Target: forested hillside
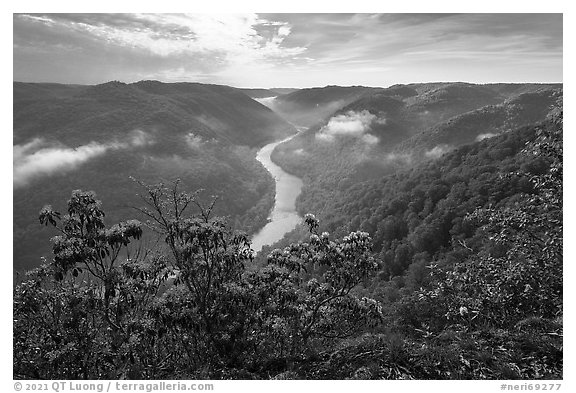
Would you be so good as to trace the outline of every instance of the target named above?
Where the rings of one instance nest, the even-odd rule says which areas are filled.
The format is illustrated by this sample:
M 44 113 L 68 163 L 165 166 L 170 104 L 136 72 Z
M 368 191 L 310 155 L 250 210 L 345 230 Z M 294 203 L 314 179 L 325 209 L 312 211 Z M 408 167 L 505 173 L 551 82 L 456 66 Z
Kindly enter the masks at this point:
M 333 378 L 343 372 L 354 378 L 555 378 L 562 368 L 562 90 L 557 86 L 486 85 L 496 93 L 467 95 L 449 85 L 393 87 L 403 95 L 377 93 L 360 98 L 288 144 L 280 145 L 272 158 L 303 178 L 306 185 L 297 205 L 301 212 L 315 212 L 328 233 L 337 237 L 358 229 L 372 235 L 373 250 L 380 263 L 375 279 L 366 282 L 359 294 L 372 297 L 382 304 L 387 334 L 351 340 L 335 353 L 327 353 L 323 359 L 302 369 L 320 378 Z M 305 229 L 295 229 L 277 248 L 306 237 Z M 424 113 L 433 120 L 426 125 Z M 424 112 L 417 109 L 426 101 Z M 448 90 L 459 94 L 438 93 Z
M 563 367 L 562 243 L 563 135 L 562 107 L 556 107 L 543 123 L 511 130 L 502 135 L 458 148 L 449 154 L 396 174 L 351 185 L 347 193 L 331 201 L 333 215 L 319 221 L 312 213 L 305 216 L 307 239 L 270 252 L 261 268 L 245 268 L 254 263 L 246 236 L 232 232 L 225 222 L 213 216 L 194 195 L 181 192 L 177 185 L 143 186 L 142 213 L 153 221 L 148 225 L 168 247 L 159 252 L 135 253 L 128 261 L 118 257 L 125 248 L 136 252 L 146 228 L 136 220 L 106 226 L 103 212 L 93 193 L 76 191 L 68 201 L 67 217 L 48 206 L 40 214 L 40 223 L 61 229 L 53 244 L 53 262 L 30 273 L 14 292 L 14 378 L 44 379 L 153 378 L 340 379 L 562 379 Z
M 139 127 L 159 130 L 167 137 L 186 131 L 204 139 L 214 139 L 246 146 L 260 146 L 294 131 L 271 111 L 259 104 L 237 89 L 226 86 L 191 83 L 163 83 L 156 81 L 141 81 L 133 84 L 114 82 L 91 86 L 71 86 L 52 84 L 40 84 L 14 83 L 14 122 L 16 130 L 14 134 L 15 143 L 22 143 L 31 138 L 42 136 L 56 139 L 65 137 L 69 143 L 83 142 L 87 140 L 106 141 L 110 137 L 119 137 Z
M 459 83 L 399 85 L 366 94 L 330 115 L 289 142 L 278 146 L 273 153 L 273 160 L 290 172 L 304 179 L 304 188 L 298 202 L 298 209 L 303 214 L 309 210 L 321 215 L 332 209 L 330 201 L 339 194 L 345 194 L 352 184 L 392 174 L 423 162 L 436 159 L 460 146 L 489 138 L 525 125 L 530 125 L 545 119 L 551 108 L 561 106 L 562 88 L 556 85 L 476 85 Z
M 273 202 L 274 188 L 272 178 L 255 159 L 257 149 L 267 143 L 294 133 L 295 129 L 270 110 L 236 89 L 225 86 L 184 83 L 167 84 L 154 81 L 144 81 L 131 84 L 115 82 L 92 86 L 14 83 L 14 269 L 21 270 L 38 266 L 40 255 L 49 256 L 49 245 L 42 239 L 55 233 L 38 228 L 36 214 L 47 200 L 64 200 L 72 189 L 92 189 L 106 201 L 106 209 L 112 220 L 128 219 L 132 214 L 133 198 L 139 188 L 128 180 L 131 175 L 148 183 L 185 177 L 188 191 L 202 188 L 204 200 L 216 194 L 222 199 L 216 209 L 219 214 L 232 216 L 237 225 L 250 233 L 264 224 Z
M 447 151 L 455 147 L 495 136 L 521 126 L 533 124 L 544 119 L 552 107 L 556 106 L 558 101 L 562 96 L 562 89 L 545 89 L 532 92 L 527 92 L 507 99 L 500 104 L 484 106 L 478 109 L 463 113 L 441 122 L 407 140 L 394 150 L 399 154 L 406 154 L 410 153 L 414 156 L 424 156 L 435 148 Z
M 553 108 L 543 123 L 519 128 L 498 136 L 461 147 L 439 158 L 387 176 L 351 185 L 326 202 L 327 207 L 320 216 L 323 227 L 333 237 L 360 230 L 372 235 L 374 253 L 380 262 L 375 279 L 367 281 L 356 293 L 373 298 L 382 303 L 384 335 L 368 335 L 349 341 L 334 353 L 327 352 L 322 359 L 302 368 L 302 372 L 321 378 L 335 378 L 343 373 L 351 377 L 366 378 L 486 378 L 505 379 L 558 378 L 562 369 L 562 232 L 562 122 L 561 107 Z M 306 235 L 296 230 L 279 247 Z

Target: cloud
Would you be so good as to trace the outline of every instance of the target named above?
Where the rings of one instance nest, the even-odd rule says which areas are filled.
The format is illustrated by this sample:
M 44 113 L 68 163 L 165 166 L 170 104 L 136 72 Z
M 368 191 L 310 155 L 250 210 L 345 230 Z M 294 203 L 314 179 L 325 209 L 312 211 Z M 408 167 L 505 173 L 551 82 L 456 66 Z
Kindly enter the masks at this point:
M 409 164 L 411 163 L 413 158 L 411 154 L 407 153 L 389 153 L 384 156 L 384 160 L 389 163 L 394 162 L 394 163 Z
M 255 98 L 256 101 L 265 106 L 266 106 L 271 109 L 274 109 L 276 96 L 272 97 L 258 98 Z
M 204 143 L 203 139 L 199 136 L 195 135 L 194 133 L 190 132 L 185 136 L 185 140 L 188 146 L 194 150 L 200 149 Z
M 325 125 L 319 132 L 334 135 L 345 135 L 360 136 L 368 129 L 372 121 L 376 119 L 376 116 L 365 110 L 358 112 L 350 111 L 343 115 L 338 115 L 331 118 L 326 126 Z
M 335 139 L 336 138 L 332 135 L 324 133 L 318 133 L 315 135 L 315 139 L 318 141 L 325 142 L 333 142 Z
M 58 144 L 51 144 L 40 138 L 36 138 L 26 143 L 13 146 L 13 184 L 15 188 L 27 185 L 35 178 L 46 175 L 51 175 L 61 172 L 67 172 L 75 169 L 82 164 L 111 150 L 137 148 L 156 143 L 148 134 L 141 130 L 134 130 L 128 134 L 127 141 L 121 142 L 115 141 L 107 144 L 93 142 L 73 148 Z
M 366 134 L 362 136 L 362 141 L 369 145 L 374 145 L 378 143 L 379 142 L 379 138 L 373 135 L 369 134 Z
M 444 145 L 438 145 L 433 148 L 432 149 L 425 152 L 426 157 L 435 159 L 440 157 L 453 149 L 451 146 L 443 144 Z
M 480 141 L 484 139 L 491 138 L 496 136 L 500 134 L 494 133 L 485 133 L 483 134 L 479 134 L 475 139 L 476 141 Z
M 66 172 L 74 169 L 83 163 L 95 157 L 102 155 L 110 149 L 118 148 L 118 145 L 105 145 L 92 142 L 92 143 L 75 148 L 61 147 L 44 147 L 37 149 L 43 143 L 37 139 L 24 145 L 14 145 L 13 176 L 13 184 L 15 188 L 27 185 L 34 178 L 43 175 L 49 175 L 59 172 Z
M 155 143 L 154 139 L 147 133 L 141 130 L 138 129 L 134 130 L 130 133 L 130 144 L 135 147 L 141 147 L 153 144 Z
M 334 141 L 336 137 L 347 136 L 359 138 L 365 143 L 370 145 L 378 143 L 379 139 L 375 136 L 366 133 L 370 129 L 372 122 L 378 122 L 380 123 L 385 120 L 380 119 L 375 115 L 366 110 L 361 111 L 362 112 L 348 111 L 347 113 L 338 115 L 331 118 L 327 124 L 316 134 L 316 139 L 323 141 Z
M 42 139 L 36 138 L 31 141 L 23 145 L 13 145 L 13 161 L 15 162 L 19 161 L 27 154 L 31 151 L 39 148 L 43 143 Z
M 270 59 L 296 56 L 306 51 L 305 47 L 284 45 L 284 40 L 291 34 L 291 25 L 286 22 L 272 22 L 253 13 L 243 14 L 166 14 L 101 14 L 90 15 L 78 14 L 50 14 L 40 15 L 16 14 L 15 19 L 20 23 L 35 23 L 67 31 L 73 35 L 83 35 L 108 46 L 112 45 L 131 50 L 144 51 L 156 56 L 169 57 L 186 55 L 215 57 L 226 63 L 240 64 Z
M 284 14 L 13 14 L 14 79 L 22 81 L 56 81 L 66 83 L 98 83 L 110 80 L 135 81 L 142 79 L 153 79 L 208 82 L 247 87 L 271 87 L 275 86 L 308 87 L 328 84 L 385 86 L 391 84 L 438 80 L 458 80 L 474 82 L 497 82 L 562 81 L 563 25 L 562 14 L 468 14 L 450 15 L 428 14 Z

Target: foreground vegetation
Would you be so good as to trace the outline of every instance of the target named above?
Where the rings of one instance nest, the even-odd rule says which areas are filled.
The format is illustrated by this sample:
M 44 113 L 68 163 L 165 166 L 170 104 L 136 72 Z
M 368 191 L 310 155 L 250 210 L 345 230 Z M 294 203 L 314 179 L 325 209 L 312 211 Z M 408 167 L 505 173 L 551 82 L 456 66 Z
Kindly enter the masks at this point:
M 74 191 L 64 216 L 48 206 L 41 211 L 40 221 L 60 232 L 53 240 L 54 260 L 27 274 L 26 279 L 14 289 L 14 378 L 61 379 L 133 378 L 138 379 L 202 378 L 283 379 L 551 379 L 562 378 L 562 180 L 563 176 L 562 115 L 556 112 L 545 124 L 496 140 L 463 148 L 421 171 L 433 180 L 413 183 L 423 188 L 407 202 L 400 194 L 414 190 L 389 176 L 385 181 L 398 191 L 373 209 L 382 215 L 371 232 L 371 213 L 357 208 L 358 228 L 343 237 L 340 227 L 327 220 L 337 236 L 324 232 L 315 216 L 305 215 L 308 239 L 271 252 L 260 269 L 255 269 L 249 239 L 212 215 L 212 206 L 202 206 L 196 195 L 181 192 L 178 184 L 145 186 L 140 210 L 146 222 L 131 220 L 109 227 L 104 224 L 104 211 L 92 192 Z M 490 151 L 506 164 L 487 169 L 480 165 L 478 174 L 458 173 Z M 164 246 L 149 250 L 139 242 L 146 228 L 157 233 Z M 477 186 L 478 195 L 465 193 Z M 434 178 L 455 180 L 452 185 Z

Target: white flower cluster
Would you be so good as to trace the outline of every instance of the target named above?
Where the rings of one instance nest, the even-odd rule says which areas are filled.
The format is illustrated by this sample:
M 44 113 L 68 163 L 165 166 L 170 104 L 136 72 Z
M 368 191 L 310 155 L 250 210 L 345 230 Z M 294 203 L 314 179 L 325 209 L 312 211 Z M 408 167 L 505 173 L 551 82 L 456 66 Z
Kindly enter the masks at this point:
M 345 242 L 358 241 L 369 241 L 370 237 L 368 233 L 360 231 L 356 231 L 351 233 L 343 238 L 344 243 Z

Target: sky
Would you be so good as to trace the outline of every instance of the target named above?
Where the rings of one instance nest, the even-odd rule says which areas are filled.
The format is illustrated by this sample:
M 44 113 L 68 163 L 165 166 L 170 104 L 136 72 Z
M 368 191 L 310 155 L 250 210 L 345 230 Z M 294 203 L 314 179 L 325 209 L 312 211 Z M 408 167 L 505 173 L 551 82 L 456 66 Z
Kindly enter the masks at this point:
M 13 14 L 13 77 L 15 81 L 93 84 L 116 80 L 128 83 L 148 79 L 170 82 L 194 82 L 224 84 L 239 87 L 307 87 L 331 85 L 359 85 L 384 87 L 399 83 L 442 81 L 463 81 L 477 83 L 500 82 L 562 82 L 563 38 L 563 14 L 444 14 L 258 14 Z

